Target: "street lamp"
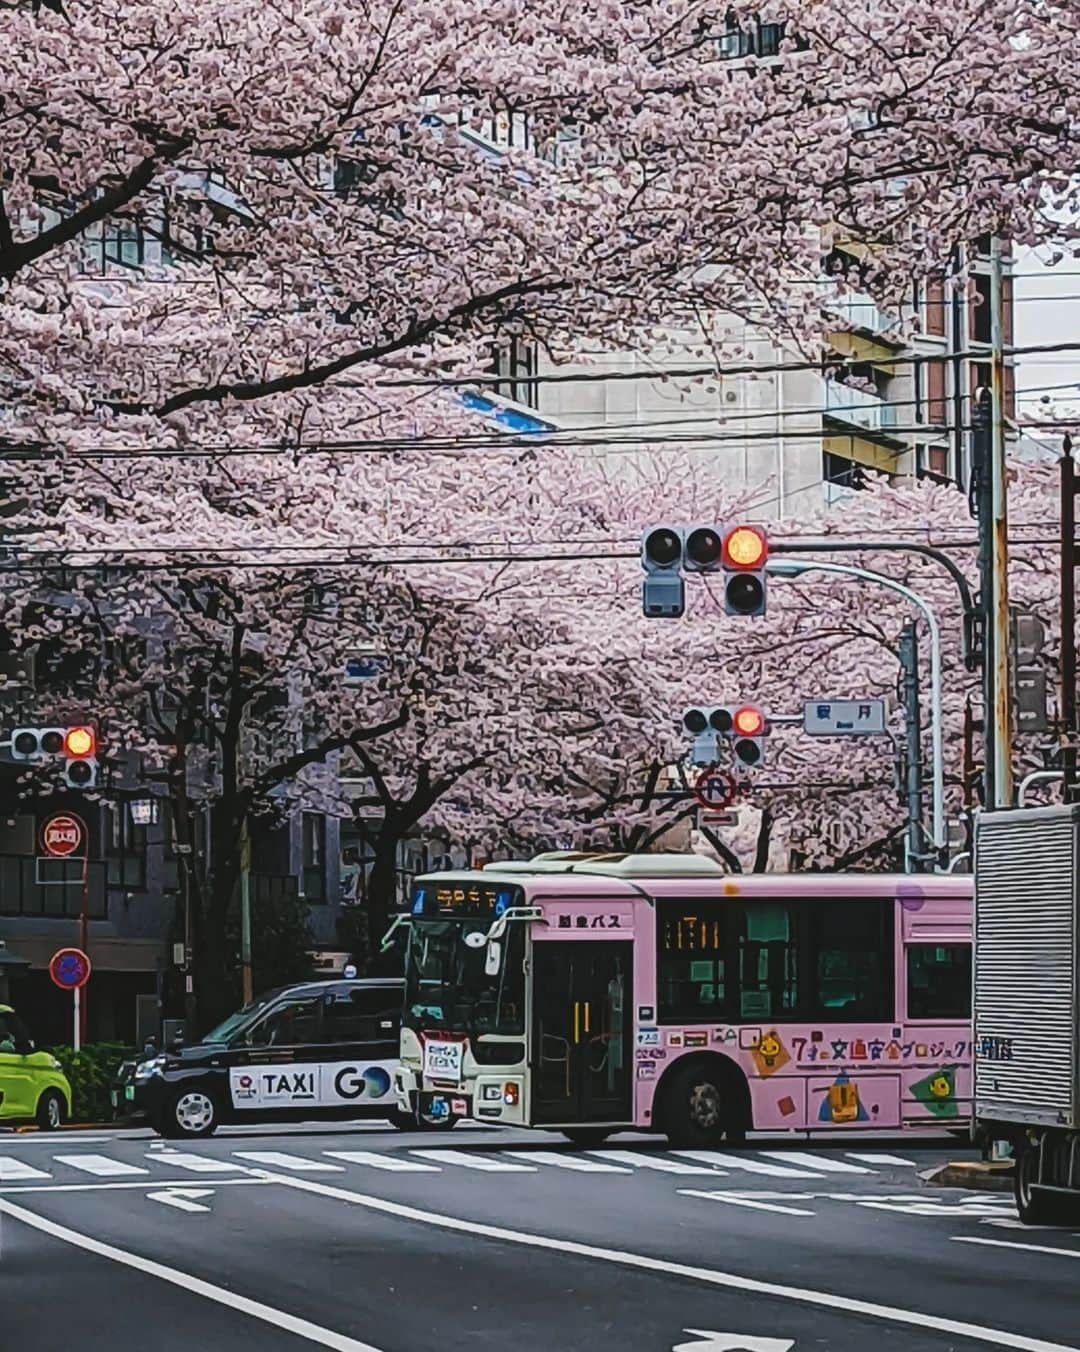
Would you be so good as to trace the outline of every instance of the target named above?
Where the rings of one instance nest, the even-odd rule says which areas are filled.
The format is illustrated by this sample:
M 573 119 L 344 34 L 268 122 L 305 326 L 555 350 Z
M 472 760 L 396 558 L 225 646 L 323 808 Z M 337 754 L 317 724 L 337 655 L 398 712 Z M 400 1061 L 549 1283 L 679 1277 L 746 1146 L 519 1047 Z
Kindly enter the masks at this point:
M 770 574 L 795 579 L 811 572 L 822 572 L 851 577 L 879 585 L 902 596 L 919 609 L 926 621 L 930 637 L 931 661 L 931 732 L 933 765 L 932 808 L 932 841 L 935 854 L 940 856 L 946 847 L 944 793 L 940 631 L 935 613 L 925 600 L 914 591 L 884 574 L 853 566 L 812 560 L 802 561 L 772 558 L 765 567 Z

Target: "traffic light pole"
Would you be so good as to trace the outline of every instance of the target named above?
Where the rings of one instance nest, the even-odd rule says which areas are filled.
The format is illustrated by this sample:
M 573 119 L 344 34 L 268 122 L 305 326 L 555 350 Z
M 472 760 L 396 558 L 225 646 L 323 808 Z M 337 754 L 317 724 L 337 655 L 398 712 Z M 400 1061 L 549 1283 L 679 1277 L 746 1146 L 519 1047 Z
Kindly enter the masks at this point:
M 851 577 L 876 584 L 901 595 L 919 610 L 926 621 L 930 638 L 931 690 L 931 734 L 933 769 L 932 792 L 932 851 L 941 860 L 947 845 L 945 829 L 940 630 L 935 612 L 921 595 L 886 575 L 857 567 L 814 560 L 803 561 L 771 559 L 766 566 L 770 575 L 796 578 L 811 572 L 822 572 Z
M 1062 764 L 1066 801 L 1074 801 L 1076 796 L 1077 762 L 1076 746 L 1077 724 L 1075 581 L 1076 559 L 1075 530 L 1075 504 L 1077 485 L 1071 438 L 1065 434 L 1060 463 L 1060 580 L 1061 614 L 1060 664 L 1061 680 L 1061 711 L 1063 738 Z
M 926 854 L 923 833 L 923 794 L 920 697 L 918 663 L 918 642 L 915 623 L 907 623 L 901 633 L 899 657 L 903 675 L 903 699 L 906 723 L 905 783 L 908 817 L 908 831 L 906 853 L 906 872 L 922 872 Z

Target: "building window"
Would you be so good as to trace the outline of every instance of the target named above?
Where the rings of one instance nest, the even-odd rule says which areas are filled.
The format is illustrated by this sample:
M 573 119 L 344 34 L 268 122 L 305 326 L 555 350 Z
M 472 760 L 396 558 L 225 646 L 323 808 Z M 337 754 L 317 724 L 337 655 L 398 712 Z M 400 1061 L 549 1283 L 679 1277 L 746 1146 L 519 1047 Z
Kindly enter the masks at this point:
M 867 485 L 865 473 L 862 467 L 855 461 L 825 451 L 823 458 L 823 478 L 826 484 L 848 492 L 855 491 L 862 491 Z
M 106 805 L 106 853 L 108 886 L 115 889 L 143 891 L 147 885 L 147 827 L 132 823 L 129 805 L 123 802 Z
M 991 340 L 991 280 L 989 275 L 981 273 L 973 276 L 974 294 L 970 299 L 970 307 L 969 330 L 972 341 L 989 344 Z
M 907 950 L 907 1015 L 911 1020 L 938 1020 L 969 1019 L 971 1015 L 971 989 L 972 973 L 970 944 L 935 945 L 911 945 Z
M 326 823 L 323 814 L 304 812 L 302 816 L 303 850 L 303 894 L 308 903 L 321 903 L 326 901 L 325 866 L 325 837 Z
M 952 482 L 949 470 L 949 450 L 947 446 L 938 444 L 930 445 L 920 444 L 917 448 L 917 477 L 926 478 L 945 484 Z
M 946 320 L 945 316 L 946 298 L 944 281 L 939 278 L 932 278 L 927 281 L 925 295 L 926 310 L 925 315 L 925 330 L 928 335 L 944 337 L 946 333 Z
M 814 933 L 815 981 L 813 1016 L 829 1022 L 890 1020 L 893 1016 L 893 947 L 891 939 L 892 903 L 858 899 L 851 901 L 824 901 L 814 906 Z
M 926 384 L 927 422 L 932 426 L 941 427 L 948 425 L 946 394 L 946 369 L 944 361 L 939 359 L 932 359 L 925 363 Z
M 491 370 L 502 378 L 494 388 L 494 392 L 501 397 L 529 407 L 539 408 L 538 387 L 534 379 L 537 373 L 537 351 L 534 343 L 519 336 L 510 336 L 493 345 Z

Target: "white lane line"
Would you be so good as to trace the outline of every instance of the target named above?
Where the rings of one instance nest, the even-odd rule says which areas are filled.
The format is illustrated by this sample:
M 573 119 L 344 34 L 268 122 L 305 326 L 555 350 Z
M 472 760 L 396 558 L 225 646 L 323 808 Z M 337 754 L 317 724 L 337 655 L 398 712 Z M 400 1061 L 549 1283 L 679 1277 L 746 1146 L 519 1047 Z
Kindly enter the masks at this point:
M 741 1157 L 724 1152 L 704 1150 L 678 1150 L 673 1153 L 679 1156 L 709 1164 L 713 1164 L 722 1169 L 738 1169 L 778 1177 L 798 1178 L 803 1179 L 825 1177 L 822 1173 L 784 1166 Z
M 1001 1216 L 1001 1208 L 985 1203 L 937 1204 L 931 1202 L 905 1203 L 871 1200 L 859 1200 L 856 1204 L 861 1207 L 884 1210 L 896 1213 L 930 1217 L 977 1218 Z
M 423 1149 L 410 1151 L 410 1154 L 441 1163 L 454 1165 L 489 1172 L 536 1172 L 535 1166 L 514 1164 L 490 1159 L 456 1150 Z
M 997 1240 L 979 1237 L 952 1236 L 953 1242 L 975 1244 L 987 1246 L 1026 1250 L 1074 1259 L 1080 1259 L 1080 1249 L 1073 1250 L 1038 1244 L 1028 1244 L 1015 1241 Z
M 101 1177 L 129 1177 L 149 1174 L 148 1170 L 102 1155 L 89 1153 L 77 1155 L 54 1155 L 53 1160 L 80 1171 Z
M 135 1182 L 117 1182 L 62 1184 L 26 1184 L 8 1187 L 0 1186 L 0 1193 L 14 1196 L 20 1194 L 93 1192 L 119 1190 L 144 1190 L 148 1188 L 184 1188 L 190 1183 L 190 1179 L 161 1180 L 148 1178 Z M 271 1183 L 276 1182 L 276 1178 L 252 1176 L 215 1181 L 214 1188 Z
M 632 1170 L 609 1163 L 602 1163 L 553 1151 L 526 1151 L 514 1150 L 511 1158 L 527 1160 L 536 1164 L 552 1166 L 580 1172 L 630 1174 Z
M 271 1151 L 233 1151 L 233 1155 L 237 1158 L 252 1162 L 263 1166 L 283 1168 L 304 1172 L 345 1172 L 340 1165 L 330 1164 L 285 1152 Z
M 214 1284 L 193 1275 L 119 1248 L 58 1224 L 5 1200 L 0 1200 L 0 1213 L 69 1244 L 162 1280 L 182 1289 L 319 1345 L 341 1352 L 381 1352 L 373 1346 Z
M 735 1206 L 796 1216 L 815 1216 L 815 1211 L 771 1202 L 760 1201 L 741 1196 L 721 1192 L 692 1189 L 678 1189 L 679 1195 L 688 1196 Z
M 611 1149 L 587 1152 L 599 1159 L 624 1163 L 633 1167 L 683 1175 L 718 1177 L 724 1175 L 725 1171 L 700 1165 L 691 1165 L 652 1154 L 638 1153 L 628 1150 Z
M 148 1155 L 147 1158 L 157 1163 L 168 1165 L 198 1173 L 235 1173 L 243 1167 L 221 1160 L 168 1149 L 162 1149 Z
M 606 1262 L 622 1267 L 686 1278 L 716 1287 L 799 1303 L 828 1310 L 852 1313 L 891 1323 L 973 1339 L 1021 1352 L 1080 1352 L 1080 1347 L 1055 1342 L 907 1308 L 890 1306 L 826 1291 L 795 1287 L 648 1255 L 587 1244 L 565 1238 L 515 1230 L 430 1211 L 309 1179 L 277 1174 L 273 1179 L 287 1187 L 363 1207 L 369 1210 L 447 1230 L 562 1254 Z
M 848 1158 L 872 1165 L 879 1164 L 906 1167 L 917 1167 L 916 1162 L 891 1154 L 870 1152 L 866 1153 L 846 1152 Z
M 5 1132 L 0 1135 L 0 1141 L 5 1149 L 14 1146 L 30 1146 L 55 1147 L 59 1143 L 56 1134 L 37 1132 L 22 1134 L 9 1134 Z M 69 1139 L 80 1145 L 86 1144 L 107 1143 L 114 1144 L 121 1138 L 101 1135 L 85 1135 L 80 1131 L 62 1133 Z
M 409 1160 L 392 1155 L 386 1155 L 371 1151 L 324 1151 L 323 1153 L 332 1158 L 388 1171 L 415 1172 L 440 1172 L 437 1166 Z
M 830 1156 L 792 1151 L 772 1151 L 766 1150 L 759 1153 L 782 1162 L 786 1160 L 797 1166 L 805 1166 L 812 1170 L 816 1169 L 826 1173 L 839 1173 L 868 1175 L 874 1173 L 872 1169 L 848 1163 Z
M 39 1179 L 52 1177 L 50 1173 L 40 1170 L 21 1160 L 0 1156 L 0 1180 L 5 1181 L 35 1178 Z
M 190 1213 L 210 1213 L 212 1208 L 195 1199 L 212 1196 L 213 1189 L 180 1189 L 150 1192 L 146 1194 L 148 1200 L 152 1200 L 179 1210 Z

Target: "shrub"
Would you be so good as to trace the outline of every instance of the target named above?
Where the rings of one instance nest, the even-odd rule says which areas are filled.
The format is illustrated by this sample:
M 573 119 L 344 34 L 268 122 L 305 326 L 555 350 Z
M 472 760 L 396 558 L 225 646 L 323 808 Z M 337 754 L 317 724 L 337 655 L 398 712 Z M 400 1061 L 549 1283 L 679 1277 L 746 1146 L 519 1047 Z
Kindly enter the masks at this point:
M 72 1119 L 78 1121 L 104 1122 L 112 1119 L 113 1111 L 110 1099 L 110 1090 L 118 1068 L 122 1061 L 133 1058 L 136 1054 L 134 1050 L 119 1043 L 86 1044 L 78 1053 L 66 1045 L 51 1049 L 51 1053 L 59 1060 L 71 1086 L 72 1094 Z

